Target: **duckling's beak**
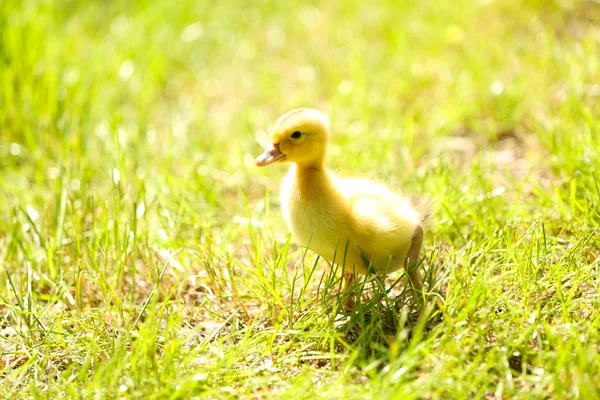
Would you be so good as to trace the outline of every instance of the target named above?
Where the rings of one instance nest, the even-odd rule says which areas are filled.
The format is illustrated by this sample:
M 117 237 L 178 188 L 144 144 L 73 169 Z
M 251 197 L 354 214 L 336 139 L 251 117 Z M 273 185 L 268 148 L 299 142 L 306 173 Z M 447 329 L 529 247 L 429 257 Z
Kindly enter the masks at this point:
M 266 149 L 263 153 L 256 158 L 255 162 L 257 166 L 265 166 L 284 159 L 286 154 L 281 153 L 280 149 L 278 144 L 273 144 L 270 148 Z

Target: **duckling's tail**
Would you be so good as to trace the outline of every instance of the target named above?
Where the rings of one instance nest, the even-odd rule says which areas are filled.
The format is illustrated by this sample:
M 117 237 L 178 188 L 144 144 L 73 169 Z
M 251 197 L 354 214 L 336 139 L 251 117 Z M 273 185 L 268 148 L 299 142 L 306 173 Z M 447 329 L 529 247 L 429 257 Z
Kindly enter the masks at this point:
M 426 232 L 432 226 L 433 218 L 433 209 L 432 204 L 430 200 L 425 198 L 412 198 L 411 201 L 415 209 L 418 213 L 418 223 Z

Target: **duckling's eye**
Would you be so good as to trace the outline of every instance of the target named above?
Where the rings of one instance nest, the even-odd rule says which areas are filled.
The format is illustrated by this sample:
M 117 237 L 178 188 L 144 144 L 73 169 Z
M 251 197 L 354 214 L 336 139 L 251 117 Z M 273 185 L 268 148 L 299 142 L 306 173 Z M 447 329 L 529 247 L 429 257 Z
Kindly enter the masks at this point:
M 302 134 L 300 131 L 296 131 L 291 134 L 291 138 L 296 139 L 300 138 Z

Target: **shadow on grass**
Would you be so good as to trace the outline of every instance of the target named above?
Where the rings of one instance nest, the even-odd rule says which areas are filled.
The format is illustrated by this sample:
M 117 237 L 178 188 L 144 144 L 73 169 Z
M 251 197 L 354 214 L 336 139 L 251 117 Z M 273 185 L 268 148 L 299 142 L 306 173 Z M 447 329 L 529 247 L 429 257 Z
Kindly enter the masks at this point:
M 331 323 L 335 326 L 341 341 L 347 349 L 358 353 L 357 361 L 373 359 L 387 359 L 391 347 L 396 347 L 397 350 L 424 339 L 427 335 L 442 319 L 441 307 L 444 302 L 445 280 L 441 265 L 428 260 L 429 268 L 424 268 L 424 291 L 417 298 L 404 273 L 394 274 L 395 279 L 386 279 L 377 275 L 370 275 L 362 277 L 345 289 L 340 287 L 338 291 L 327 293 L 323 299 L 326 311 L 330 312 Z M 346 304 L 354 293 L 361 293 L 356 298 L 356 303 L 348 310 Z M 332 285 L 325 285 L 327 289 Z

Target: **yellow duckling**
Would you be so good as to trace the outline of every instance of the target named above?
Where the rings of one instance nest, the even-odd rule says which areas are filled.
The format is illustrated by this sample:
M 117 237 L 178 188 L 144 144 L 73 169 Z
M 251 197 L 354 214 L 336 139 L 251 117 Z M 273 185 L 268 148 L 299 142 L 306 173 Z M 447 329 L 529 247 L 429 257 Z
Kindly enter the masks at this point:
M 365 179 L 341 178 L 326 169 L 325 158 L 329 135 L 329 120 L 322 112 L 308 108 L 298 108 L 285 113 L 277 120 L 271 135 L 272 146 L 256 158 L 256 166 L 263 166 L 278 162 L 289 162 L 293 163 L 281 186 L 281 204 L 284 218 L 295 239 L 319 254 L 331 263 L 335 262 L 343 267 L 345 277 L 349 282 L 356 273 L 362 274 L 373 271 L 382 274 L 385 269 L 389 272 L 405 267 L 415 290 L 422 289 L 421 278 L 416 268 L 423 239 L 422 219 L 419 211 L 412 207 L 409 200 L 393 192 L 385 186 Z

